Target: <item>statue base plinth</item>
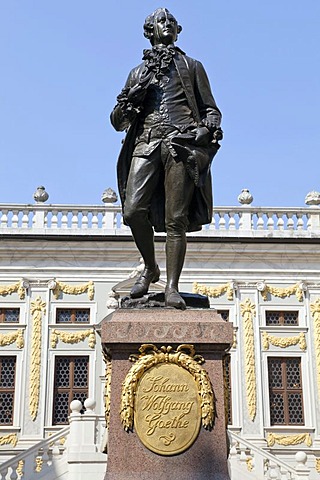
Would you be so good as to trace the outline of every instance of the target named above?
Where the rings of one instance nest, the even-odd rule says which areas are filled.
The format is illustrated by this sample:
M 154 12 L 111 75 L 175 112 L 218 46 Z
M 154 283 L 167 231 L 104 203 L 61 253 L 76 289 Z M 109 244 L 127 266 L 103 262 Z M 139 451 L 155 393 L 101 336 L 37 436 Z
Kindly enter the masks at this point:
M 171 478 L 175 480 L 229 480 L 227 465 L 227 440 L 225 416 L 223 366 L 222 359 L 233 340 L 233 328 L 231 323 L 225 322 L 215 310 L 205 309 L 188 309 L 184 311 L 171 309 L 119 309 L 101 321 L 101 338 L 103 346 L 110 352 L 112 360 L 110 418 L 108 437 L 108 459 L 105 480 L 157 480 L 161 478 Z M 176 455 L 165 456 L 154 453 L 143 445 L 135 432 L 126 432 L 122 426 L 119 413 L 121 401 L 122 384 L 132 365 L 128 355 L 137 354 L 141 344 L 153 344 L 158 347 L 171 345 L 173 348 L 185 343 L 194 345 L 196 353 L 204 357 L 205 362 L 202 366 L 209 375 L 216 400 L 216 417 L 213 429 L 209 431 L 201 427 L 200 433 L 192 445 L 185 451 Z

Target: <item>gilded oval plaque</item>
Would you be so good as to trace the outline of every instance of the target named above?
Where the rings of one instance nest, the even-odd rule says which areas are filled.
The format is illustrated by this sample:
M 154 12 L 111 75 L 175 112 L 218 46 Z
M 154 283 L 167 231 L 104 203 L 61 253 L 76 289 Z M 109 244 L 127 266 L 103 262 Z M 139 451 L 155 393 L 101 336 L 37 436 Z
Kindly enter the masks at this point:
M 141 377 L 138 383 L 135 397 L 134 410 L 134 422 L 135 430 L 142 443 L 153 452 L 163 455 L 173 455 L 181 453 L 191 446 L 199 434 L 201 422 L 201 406 L 197 383 L 191 374 L 184 368 L 171 363 L 161 363 L 148 369 Z

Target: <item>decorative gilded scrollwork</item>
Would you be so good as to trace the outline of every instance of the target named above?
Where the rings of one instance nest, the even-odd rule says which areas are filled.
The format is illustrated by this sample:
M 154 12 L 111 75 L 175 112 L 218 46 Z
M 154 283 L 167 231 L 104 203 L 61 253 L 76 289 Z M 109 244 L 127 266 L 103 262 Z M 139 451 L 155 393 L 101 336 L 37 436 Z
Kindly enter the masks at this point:
M 42 457 L 41 456 L 37 456 L 35 459 L 35 471 L 36 473 L 40 473 L 42 471 L 43 461 Z
M 245 373 L 247 393 L 247 404 L 250 417 L 252 421 L 255 419 L 256 411 L 256 376 L 255 355 L 254 336 L 253 319 L 255 315 L 255 306 L 248 297 L 240 304 L 241 314 L 244 320 L 245 354 Z
M 123 384 L 120 413 L 122 425 L 126 431 L 132 430 L 134 417 L 134 407 L 135 393 L 137 389 L 137 385 L 143 374 L 150 368 L 163 363 L 171 363 L 182 367 L 188 371 L 193 377 L 197 385 L 201 401 L 201 414 L 202 426 L 206 429 L 210 429 L 214 426 L 215 412 L 215 399 L 211 383 L 207 373 L 200 365 L 204 363 L 204 359 L 199 355 L 195 355 L 195 350 L 193 345 L 185 344 L 180 345 L 175 351 L 172 346 L 162 346 L 159 350 L 155 345 L 149 344 L 144 344 L 139 348 L 140 355 L 131 355 L 130 360 L 136 363 L 131 368 L 128 373 Z
M 264 287 L 262 290 L 259 288 L 262 297 L 264 301 L 266 301 L 268 297 L 268 293 L 269 293 L 277 297 L 283 298 L 288 297 L 295 294 L 297 299 L 301 302 L 303 301 L 303 285 L 299 282 L 291 286 L 284 288 L 278 287 L 274 287 L 270 285 L 264 284 L 263 283 Z
M 248 457 L 246 460 L 247 469 L 250 473 L 253 469 L 253 461 L 252 457 Z
M 315 333 L 314 335 L 316 360 L 318 391 L 320 396 L 320 298 L 318 298 L 315 302 L 311 303 L 310 306 L 311 313 L 314 319 L 314 323 Z
M 216 287 L 203 285 L 199 284 L 195 281 L 193 284 L 193 293 L 197 293 L 203 295 L 210 296 L 208 297 L 216 298 L 224 294 L 225 293 L 227 293 L 227 299 L 230 301 L 234 300 L 233 299 L 233 293 L 234 287 L 233 283 L 227 283 Z
M 5 346 L 12 344 L 16 342 L 17 348 L 22 349 L 24 346 L 24 334 L 23 329 L 19 329 L 11 333 L 5 334 L 0 334 L 0 347 Z
M 25 464 L 24 460 L 20 460 L 18 463 L 18 465 L 16 469 L 16 474 L 19 476 L 17 477 L 22 477 L 22 476 L 24 473 L 24 462 Z
M 316 462 L 315 468 L 318 474 L 319 472 L 320 474 L 320 458 L 315 458 L 315 464 Z
M 76 332 L 67 332 L 54 329 L 51 333 L 51 337 L 50 339 L 52 348 L 56 348 L 56 346 L 59 340 L 63 342 L 63 343 L 72 344 L 78 343 L 85 340 L 85 338 L 90 338 L 88 343 L 90 348 L 94 349 L 96 342 L 95 333 L 94 329 L 83 330 Z
M 282 348 L 286 348 L 290 346 L 293 346 L 298 344 L 301 350 L 305 351 L 307 347 L 305 335 L 302 331 L 298 336 L 288 337 L 276 337 L 271 335 L 266 332 L 263 332 L 263 346 L 264 350 L 268 350 L 271 343 L 274 346 Z
M 106 426 L 107 430 L 109 428 L 110 418 L 110 412 L 111 390 L 111 382 L 112 366 L 111 357 L 109 353 L 104 349 L 102 351 L 103 355 L 103 359 L 105 364 L 105 387 L 104 392 L 105 414 Z
M 20 280 L 20 281 L 14 284 L 12 284 L 4 286 L 0 286 L 0 295 L 3 296 L 10 295 L 13 293 L 17 292 L 19 296 L 19 297 L 22 301 L 25 297 L 26 291 L 25 283 L 24 280 Z
M 10 444 L 14 447 L 17 445 L 18 439 L 16 434 L 8 434 L 8 435 L 0 437 L 0 445 L 6 445 Z
M 85 284 L 81 285 L 73 286 L 74 285 L 69 285 L 65 283 L 57 281 L 54 281 L 53 295 L 57 300 L 59 297 L 61 292 L 66 293 L 72 295 L 78 295 L 87 292 L 89 300 L 93 300 L 95 291 L 94 287 L 94 283 L 91 281 Z
M 38 411 L 40 387 L 41 350 L 41 343 L 42 337 L 41 333 L 42 329 L 42 314 L 45 313 L 46 304 L 39 295 L 35 300 L 31 302 L 32 328 L 31 353 L 30 381 L 29 392 L 29 409 L 32 419 L 35 420 L 37 416 Z
M 309 448 L 312 444 L 311 434 L 307 433 L 294 435 L 284 435 L 269 433 L 267 437 L 267 443 L 268 447 L 272 447 L 276 444 L 283 445 L 281 446 L 297 445 L 303 443 L 305 443 Z

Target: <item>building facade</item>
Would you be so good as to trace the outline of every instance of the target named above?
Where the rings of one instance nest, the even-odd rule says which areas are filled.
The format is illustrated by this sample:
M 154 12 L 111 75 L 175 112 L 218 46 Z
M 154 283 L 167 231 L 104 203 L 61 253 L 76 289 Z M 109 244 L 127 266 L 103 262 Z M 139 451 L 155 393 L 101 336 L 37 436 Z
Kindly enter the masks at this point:
M 85 409 L 84 400 L 95 399 L 95 439 L 97 471 L 104 471 L 107 455 L 100 452 L 106 448 L 106 398 L 108 394 L 108 362 L 101 349 L 98 324 L 119 305 L 119 298 L 127 294 L 142 266 L 129 230 L 122 222 L 120 207 L 110 203 L 100 206 L 48 205 L 39 202 L 33 205 L 0 205 L 0 402 L 0 459 L 5 468 L 0 471 L 0 478 L 16 478 L 11 472 L 17 472 L 17 478 L 51 478 L 71 479 L 77 463 L 62 459 L 72 442 L 69 423 L 70 403 L 77 398 L 82 404 L 73 411 L 76 419 Z M 225 361 L 225 386 L 228 409 L 226 413 L 230 442 L 231 480 L 273 478 L 285 479 L 320 478 L 320 247 L 320 209 L 316 206 L 301 208 L 262 208 L 244 204 L 237 207 L 215 207 L 213 222 L 200 232 L 189 234 L 186 260 L 180 283 L 180 291 L 208 294 L 211 304 L 225 320 L 234 323 L 234 341 Z M 165 247 L 163 235 L 156 235 L 156 250 L 162 278 L 154 289 L 163 290 L 165 275 Z M 59 473 L 53 474 L 53 452 L 60 461 Z M 94 412 L 89 401 L 86 413 Z M 302 477 L 295 476 L 297 465 Z M 27 462 L 31 469 L 26 477 Z

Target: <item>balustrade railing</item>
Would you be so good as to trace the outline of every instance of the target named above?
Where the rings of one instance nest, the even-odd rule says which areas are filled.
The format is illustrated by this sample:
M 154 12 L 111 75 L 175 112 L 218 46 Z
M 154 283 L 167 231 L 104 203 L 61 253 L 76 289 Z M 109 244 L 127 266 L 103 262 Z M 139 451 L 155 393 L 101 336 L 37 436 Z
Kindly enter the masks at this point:
M 129 228 L 124 224 L 120 206 L 114 205 L 52 205 L 38 204 L 32 205 L 0 204 L 0 235 L 10 235 L 15 234 L 28 235 L 32 234 L 59 235 L 86 235 L 94 236 L 107 234 L 112 235 L 125 235 L 129 234 Z M 213 208 L 213 218 L 211 223 L 203 227 L 201 231 L 193 233 L 192 236 L 271 237 L 320 237 L 320 208 L 316 207 L 297 208 L 259 207 L 246 206 L 224 207 L 217 207 Z
M 252 479 L 267 480 L 271 479 L 278 480 L 309 480 L 310 476 L 310 471 L 306 464 L 307 460 L 307 456 L 305 452 L 300 451 L 295 454 L 295 466 L 293 467 L 271 453 L 260 448 L 248 441 L 233 432 L 228 432 L 230 443 L 229 463 L 230 479 L 240 478 L 244 480 L 252 478 Z
M 56 459 L 61 458 L 65 451 L 65 443 L 64 441 L 69 434 L 70 429 L 69 425 L 51 436 L 43 440 L 32 447 L 16 455 L 0 465 L 0 480 L 29 480 L 37 476 L 43 478 L 52 470 L 52 466 Z

